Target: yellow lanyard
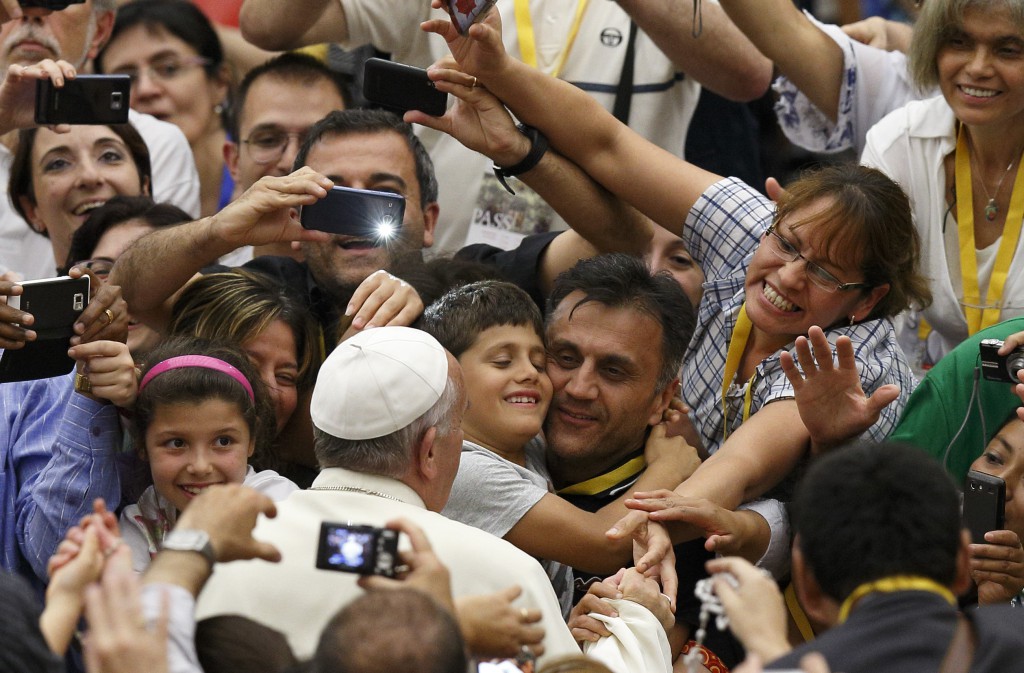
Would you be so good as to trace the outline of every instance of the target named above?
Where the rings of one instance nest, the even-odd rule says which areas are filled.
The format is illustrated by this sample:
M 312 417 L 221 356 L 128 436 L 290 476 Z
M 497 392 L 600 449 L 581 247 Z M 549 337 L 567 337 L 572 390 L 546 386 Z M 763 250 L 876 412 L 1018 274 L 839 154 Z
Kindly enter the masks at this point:
M 529 0 L 515 0 L 514 9 L 521 61 L 536 69 L 538 65 L 534 32 L 529 5 Z M 578 0 L 575 16 L 568 35 L 567 41 L 560 54 L 554 68 L 548 73 L 553 77 L 558 77 L 562 69 L 579 31 L 588 0 Z
M 791 582 L 786 589 L 784 593 L 785 602 L 792 618 L 805 642 L 809 642 L 815 639 L 815 634 L 807 616 L 805 612 L 800 604 L 795 591 L 795 585 Z
M 845 623 L 855 603 L 865 596 L 872 593 L 890 593 L 902 591 L 921 591 L 930 592 L 941 596 L 952 605 L 956 605 L 956 598 L 949 589 L 931 579 L 922 576 L 906 575 L 897 575 L 866 583 L 857 587 L 844 601 L 840 608 L 838 619 L 839 624 Z
M 722 385 L 721 397 L 723 417 L 723 443 L 729 434 L 727 393 L 731 383 L 736 375 L 753 325 L 745 312 L 745 302 L 740 308 L 729 345 Z M 747 380 L 742 417 L 742 421 L 746 421 L 749 417 L 752 400 L 752 394 L 755 373 Z
M 995 263 L 985 299 L 980 296 L 974 230 L 974 208 L 969 151 L 963 126 L 958 135 L 955 157 L 955 178 L 960 257 L 964 310 L 970 335 L 999 322 L 1002 296 L 1010 265 L 1017 247 L 1024 216 L 1024 171 L 1018 169 Z M 991 308 L 979 308 L 987 304 L 994 304 Z M 986 301 L 989 296 L 995 301 Z

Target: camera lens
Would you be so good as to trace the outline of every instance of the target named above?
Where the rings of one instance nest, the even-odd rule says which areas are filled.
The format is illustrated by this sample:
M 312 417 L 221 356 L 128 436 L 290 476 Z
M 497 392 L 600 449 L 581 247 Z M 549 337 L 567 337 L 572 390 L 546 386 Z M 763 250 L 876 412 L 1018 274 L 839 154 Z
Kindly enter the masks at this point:
M 1024 350 L 1018 349 L 1010 353 L 1006 361 L 1006 370 L 1012 380 L 1016 382 L 1019 381 L 1018 376 L 1018 372 L 1022 369 L 1024 369 Z

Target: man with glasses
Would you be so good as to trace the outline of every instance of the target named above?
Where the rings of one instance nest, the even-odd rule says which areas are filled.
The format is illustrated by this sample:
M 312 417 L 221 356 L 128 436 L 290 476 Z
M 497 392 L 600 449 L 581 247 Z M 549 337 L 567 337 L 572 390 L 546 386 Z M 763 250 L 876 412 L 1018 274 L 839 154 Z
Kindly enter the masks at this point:
M 45 59 L 65 59 L 81 71 L 110 37 L 116 7 L 113 0 L 88 0 L 56 12 L 35 7 L 24 7 L 22 16 L 0 26 L 0 78 L 13 63 L 29 67 Z M 159 176 L 152 185 L 155 201 L 171 203 L 194 215 L 199 214 L 199 182 L 191 150 L 182 132 L 176 126 L 130 110 L 129 120 L 142 136 L 150 152 L 153 172 Z M 52 276 L 57 265 L 48 239 L 34 231 L 12 208 L 5 198 L 0 205 L 0 271 L 12 270 L 27 280 Z M 3 138 L 0 150 L 0 182 L 6 184 L 9 163 L 8 153 L 17 138 L 12 134 Z

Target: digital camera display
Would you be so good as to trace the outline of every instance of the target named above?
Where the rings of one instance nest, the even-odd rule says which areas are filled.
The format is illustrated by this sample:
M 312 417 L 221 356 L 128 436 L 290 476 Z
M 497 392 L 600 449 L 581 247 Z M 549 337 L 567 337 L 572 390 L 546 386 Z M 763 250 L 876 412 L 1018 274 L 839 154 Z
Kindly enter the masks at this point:
M 394 576 L 397 553 L 398 531 L 370 526 L 323 522 L 317 552 L 316 568 L 368 575 L 376 574 L 390 577 Z

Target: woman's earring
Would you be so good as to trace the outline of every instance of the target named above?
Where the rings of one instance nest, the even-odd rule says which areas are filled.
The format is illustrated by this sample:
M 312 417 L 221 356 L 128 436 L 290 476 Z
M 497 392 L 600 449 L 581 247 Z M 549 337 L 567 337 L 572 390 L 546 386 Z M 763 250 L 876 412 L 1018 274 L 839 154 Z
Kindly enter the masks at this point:
M 849 317 L 849 325 L 852 326 L 856 323 L 856 318 L 855 314 L 851 314 Z
M 224 110 L 225 109 L 223 103 L 219 103 L 214 106 L 213 110 L 217 116 L 223 114 Z

